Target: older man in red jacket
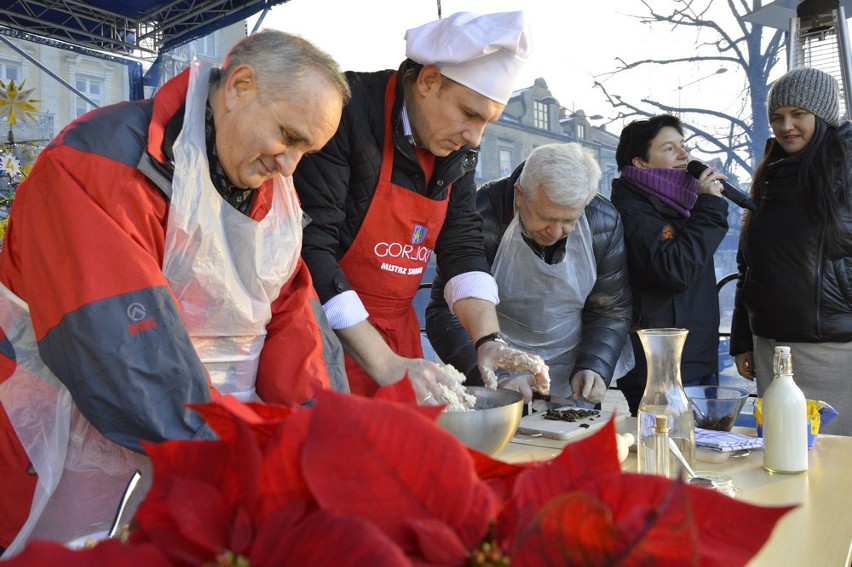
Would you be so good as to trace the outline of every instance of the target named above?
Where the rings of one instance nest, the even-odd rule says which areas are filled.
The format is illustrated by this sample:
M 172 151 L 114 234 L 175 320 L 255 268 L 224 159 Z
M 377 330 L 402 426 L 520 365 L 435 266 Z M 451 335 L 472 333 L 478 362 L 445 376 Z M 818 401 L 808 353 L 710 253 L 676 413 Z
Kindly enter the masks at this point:
M 198 63 L 162 87 L 153 100 L 119 104 L 94 111 L 73 122 L 42 152 L 28 180 L 18 189 L 0 262 L 0 545 L 15 554 L 30 537 L 66 541 L 107 527 L 134 469 L 151 478 L 140 441 L 211 438 L 212 433 L 186 404 L 208 402 L 226 393 L 242 399 L 295 404 L 310 399 L 317 388 L 346 388 L 340 345 L 328 328 L 300 254 L 303 218 L 290 176 L 303 153 L 319 150 L 333 134 L 350 93 L 335 61 L 302 39 L 279 32 L 260 32 L 233 47 L 222 70 Z

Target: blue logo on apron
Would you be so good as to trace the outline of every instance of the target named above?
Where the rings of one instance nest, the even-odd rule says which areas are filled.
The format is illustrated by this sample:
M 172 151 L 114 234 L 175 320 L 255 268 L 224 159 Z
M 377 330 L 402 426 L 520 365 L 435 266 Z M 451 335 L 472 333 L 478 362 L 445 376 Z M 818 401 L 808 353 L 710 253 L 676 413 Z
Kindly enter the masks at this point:
M 420 225 L 415 225 L 411 240 L 413 244 L 418 244 L 422 243 L 425 238 L 428 228 Z

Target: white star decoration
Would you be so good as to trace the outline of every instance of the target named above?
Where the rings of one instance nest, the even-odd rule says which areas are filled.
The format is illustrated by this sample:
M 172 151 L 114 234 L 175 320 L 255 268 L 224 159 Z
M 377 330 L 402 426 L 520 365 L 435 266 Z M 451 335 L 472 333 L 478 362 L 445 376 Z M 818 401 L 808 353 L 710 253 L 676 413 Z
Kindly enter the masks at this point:
M 21 174 L 20 165 L 16 157 L 10 154 L 0 154 L 0 169 L 8 173 L 13 177 L 17 175 Z

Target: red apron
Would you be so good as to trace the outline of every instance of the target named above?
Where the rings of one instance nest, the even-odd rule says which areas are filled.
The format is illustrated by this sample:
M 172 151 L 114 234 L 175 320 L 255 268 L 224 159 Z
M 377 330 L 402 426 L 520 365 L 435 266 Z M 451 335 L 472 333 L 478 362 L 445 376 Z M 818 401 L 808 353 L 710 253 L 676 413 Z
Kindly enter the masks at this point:
M 392 125 L 392 111 L 396 79 L 395 73 L 386 87 L 385 100 L 385 131 L 382 164 L 375 193 L 363 223 L 353 243 L 339 263 L 353 289 L 357 292 L 369 314 L 369 320 L 384 338 L 392 350 L 400 356 L 415 358 L 423 358 L 419 324 L 413 305 L 413 300 L 445 219 L 451 187 L 445 199 L 437 201 L 392 183 L 394 148 Z M 347 354 L 345 360 L 347 376 L 352 394 L 373 396 L 379 385 Z M 428 180 L 434 167 L 435 156 L 426 152 L 417 152 Z

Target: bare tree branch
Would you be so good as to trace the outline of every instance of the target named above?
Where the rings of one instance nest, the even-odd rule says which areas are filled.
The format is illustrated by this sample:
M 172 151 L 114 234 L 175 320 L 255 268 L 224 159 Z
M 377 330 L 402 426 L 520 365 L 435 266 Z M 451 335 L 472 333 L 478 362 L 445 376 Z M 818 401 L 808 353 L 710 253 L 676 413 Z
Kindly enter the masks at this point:
M 784 32 L 765 28 L 742 21 L 742 16 L 762 6 L 763 0 L 727 0 L 727 7 L 733 19 L 715 20 L 711 12 L 712 0 L 640 0 L 647 13 L 633 16 L 641 23 L 651 26 L 663 26 L 672 30 L 679 28 L 694 29 L 696 34 L 695 54 L 657 59 L 648 58 L 632 60 L 617 57 L 615 70 L 596 76 L 595 88 L 599 88 L 617 114 L 611 121 L 625 120 L 634 117 L 647 117 L 657 113 L 671 113 L 682 117 L 695 149 L 711 155 L 717 154 L 728 167 L 735 166 L 750 175 L 762 152 L 769 130 L 766 101 L 770 73 L 779 61 L 785 39 Z M 742 106 L 735 115 L 718 110 L 695 107 L 671 106 L 649 95 L 637 101 L 629 101 L 609 92 L 604 83 L 617 76 L 656 66 L 668 66 L 676 68 L 697 63 L 712 63 L 741 69 L 745 76 Z M 712 127 L 699 126 L 692 122 L 709 123 Z

